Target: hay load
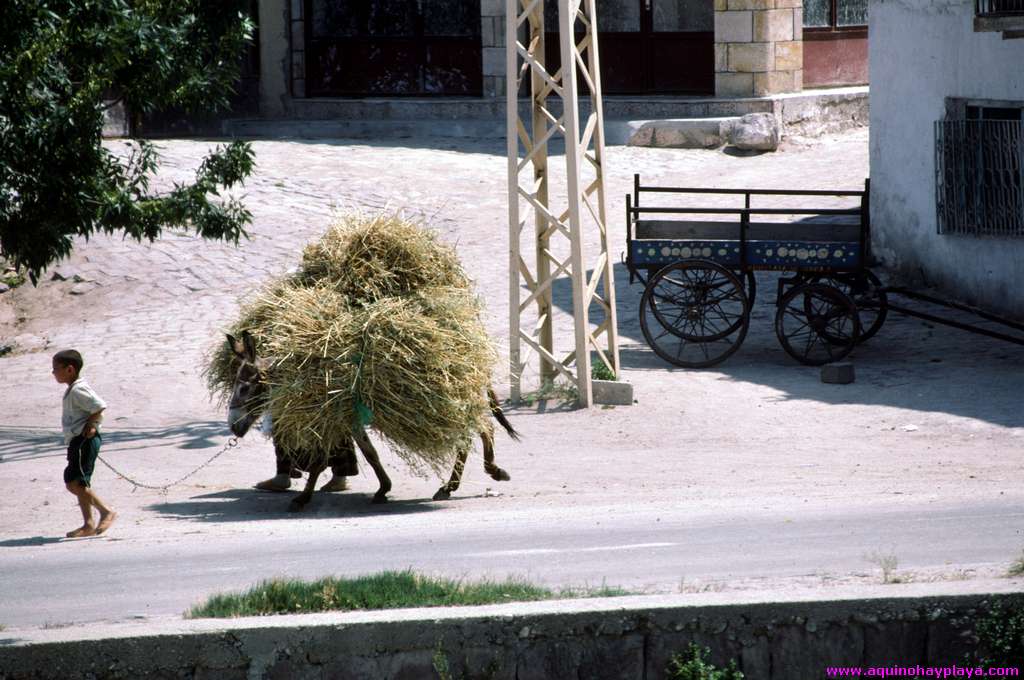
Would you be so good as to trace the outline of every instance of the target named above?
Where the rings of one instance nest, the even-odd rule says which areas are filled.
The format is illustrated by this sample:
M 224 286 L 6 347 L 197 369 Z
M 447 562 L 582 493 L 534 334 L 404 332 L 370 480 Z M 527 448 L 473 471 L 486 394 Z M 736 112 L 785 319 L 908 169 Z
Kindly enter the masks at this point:
M 472 438 L 489 425 L 490 410 L 486 394 L 497 356 L 482 323 L 480 305 L 453 250 L 438 241 L 434 234 L 397 216 L 349 217 L 332 227 L 322 239 L 306 248 L 299 272 L 270 286 L 243 308 L 231 331 L 249 330 L 256 339 L 258 355 L 269 358 L 267 407 L 273 416 L 275 440 L 286 448 L 310 456 L 322 456 L 352 436 L 355 428 L 366 424 L 385 438 L 400 457 L 419 473 L 449 470 L 458 450 L 470 447 Z M 209 389 L 222 397 L 229 395 L 237 368 L 233 354 L 221 343 L 206 367 Z
M 368 303 L 387 297 L 403 296 L 427 288 L 457 288 L 470 289 L 471 285 L 454 250 L 438 240 L 436 234 L 395 214 L 381 214 L 369 217 L 356 214 L 341 217 L 319 241 L 305 247 L 300 270 L 296 277 L 299 285 L 331 285 L 354 304 Z

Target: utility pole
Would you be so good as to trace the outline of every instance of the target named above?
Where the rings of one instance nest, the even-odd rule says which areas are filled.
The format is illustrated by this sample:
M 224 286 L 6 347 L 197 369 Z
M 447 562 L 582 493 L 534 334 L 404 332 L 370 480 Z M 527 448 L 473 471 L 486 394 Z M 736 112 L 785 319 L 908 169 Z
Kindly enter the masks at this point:
M 578 390 L 580 406 L 592 405 L 591 352 L 619 377 L 620 372 L 612 263 L 608 253 L 603 166 L 604 133 L 595 0 L 558 0 L 558 35 L 562 67 L 552 74 L 546 65 L 545 50 L 544 0 L 506 0 L 507 116 L 510 248 L 510 364 L 512 400 L 520 399 L 523 373 L 531 351 L 538 356 L 540 384 L 562 376 Z M 573 348 L 568 352 L 556 350 L 552 284 L 561 277 L 568 277 L 572 283 Z M 565 158 L 564 191 L 552 191 L 549 144 L 564 140 Z M 532 212 L 533 267 L 524 256 L 522 243 L 528 215 Z M 596 228 L 600 251 L 596 259 L 588 261 L 583 238 Z M 530 93 L 530 113 L 526 120 L 520 115 L 519 95 L 528 81 Z M 578 94 L 589 98 L 589 114 L 581 117 Z M 550 202 L 553 195 L 559 198 L 557 207 Z M 535 323 L 527 319 L 536 308 Z M 592 306 L 598 318 L 590 320 Z

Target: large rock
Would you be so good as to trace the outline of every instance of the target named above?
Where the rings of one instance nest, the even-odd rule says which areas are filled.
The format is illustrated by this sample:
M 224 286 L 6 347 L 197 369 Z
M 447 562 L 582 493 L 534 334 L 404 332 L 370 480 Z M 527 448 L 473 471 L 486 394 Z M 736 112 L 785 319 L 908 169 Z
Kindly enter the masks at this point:
M 729 143 L 739 149 L 763 151 L 773 151 L 777 149 L 781 138 L 780 126 L 775 116 L 770 113 L 754 113 L 744 115 L 731 128 L 729 135 Z

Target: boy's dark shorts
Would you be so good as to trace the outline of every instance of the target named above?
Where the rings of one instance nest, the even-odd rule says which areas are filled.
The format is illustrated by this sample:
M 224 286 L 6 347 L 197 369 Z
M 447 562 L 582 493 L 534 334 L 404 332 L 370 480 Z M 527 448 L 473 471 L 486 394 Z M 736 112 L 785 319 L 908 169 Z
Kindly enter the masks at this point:
M 101 437 L 98 432 L 94 437 L 88 439 L 81 435 L 75 437 L 68 445 L 67 460 L 68 464 L 63 473 L 65 484 L 76 480 L 86 487 L 90 486 L 91 480 L 101 443 Z

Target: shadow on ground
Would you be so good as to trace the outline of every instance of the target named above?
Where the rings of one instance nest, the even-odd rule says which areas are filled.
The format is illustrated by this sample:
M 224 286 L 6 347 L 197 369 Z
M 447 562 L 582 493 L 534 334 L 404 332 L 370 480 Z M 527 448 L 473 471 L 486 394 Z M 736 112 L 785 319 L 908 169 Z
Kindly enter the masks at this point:
M 103 453 L 120 452 L 145 449 L 156 445 L 188 450 L 220 447 L 229 434 L 223 421 L 199 421 L 160 428 L 121 428 L 116 422 L 103 425 Z M 32 427 L 0 426 L 0 458 L 6 462 L 66 456 L 66 451 L 60 430 Z
M 443 504 L 429 499 L 391 500 L 383 504 L 371 504 L 373 494 L 354 491 L 335 493 L 316 493 L 307 508 L 299 512 L 288 512 L 289 503 L 302 490 L 300 485 L 295 491 L 281 492 L 266 492 L 253 489 L 235 489 L 194 496 L 187 500 L 152 504 L 143 508 L 176 519 L 204 522 L 224 522 L 275 519 L 336 519 L 348 516 L 395 516 L 433 511 L 441 508 Z
M 36 536 L 32 537 L 16 539 L 11 539 L 0 541 L 0 548 L 23 547 L 38 546 L 63 542 L 71 539 L 66 539 L 61 537 L 45 536 Z

